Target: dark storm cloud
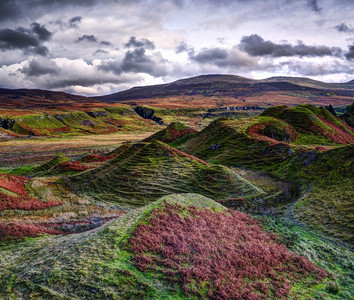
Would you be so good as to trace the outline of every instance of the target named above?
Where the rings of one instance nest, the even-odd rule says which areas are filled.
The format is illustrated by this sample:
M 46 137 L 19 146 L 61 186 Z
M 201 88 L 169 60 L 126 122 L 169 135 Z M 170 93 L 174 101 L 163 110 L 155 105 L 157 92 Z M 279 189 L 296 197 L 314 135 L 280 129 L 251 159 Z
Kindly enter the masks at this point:
M 82 18 L 81 16 L 77 16 L 72 18 L 69 20 L 69 26 L 73 28 L 77 28 L 79 26 L 76 24 L 81 23 Z
M 84 35 L 80 37 L 77 40 L 77 42 L 87 42 L 98 43 L 98 42 L 97 38 L 93 35 Z
M 145 54 L 145 49 L 141 47 L 136 49 L 127 51 L 125 54 L 125 56 L 121 62 L 117 61 L 105 62 L 100 65 L 98 69 L 108 72 L 112 72 L 118 75 L 125 73 L 144 73 L 149 74 L 155 77 L 163 76 L 167 74 L 167 72 L 164 63 L 166 62 L 162 60 L 155 62 L 152 57 Z
M 33 76 L 37 77 L 43 75 L 49 74 L 51 75 L 55 75 L 59 73 L 60 69 L 55 63 L 49 60 L 45 59 L 33 59 L 29 64 L 29 65 L 21 69 L 19 71 L 28 76 Z
M 307 3 L 309 8 L 313 11 L 317 13 L 319 13 L 323 10 L 322 9 L 319 5 L 317 0 L 308 0 L 308 2 Z
M 30 29 L 19 27 L 15 30 L 7 28 L 0 30 L 0 49 L 4 51 L 5 50 L 14 50 L 18 49 L 22 50 L 26 53 L 35 53 L 43 56 L 48 54 L 48 50 L 42 43 L 51 39 L 52 33 L 48 31 L 45 27 L 37 23 L 32 23 Z
M 41 24 L 36 23 L 32 23 L 31 26 L 31 30 L 37 35 L 39 40 L 42 41 L 47 41 L 51 39 L 52 35 L 52 33 L 48 31 L 45 27 L 40 25 Z
M 0 0 L 0 20 L 5 21 L 9 20 L 14 21 L 21 19 L 30 19 L 37 18 L 45 14 L 49 11 L 53 11 L 62 9 L 66 7 L 79 7 L 77 6 L 87 7 L 91 6 L 99 2 L 98 0 L 30 0 Z
M 337 31 L 345 33 L 354 33 L 354 27 L 348 25 L 344 23 L 342 23 L 334 27 Z
M 345 54 L 345 55 L 348 60 L 353 60 L 354 58 L 354 45 L 350 45 L 352 46 L 348 46 L 349 50 L 350 51 Z
M 309 46 L 304 44 L 303 42 L 299 41 L 297 45 L 292 45 L 287 43 L 281 44 L 277 44 L 270 41 L 265 41 L 263 38 L 256 34 L 251 35 L 242 37 L 241 42 L 239 46 L 241 50 L 247 53 L 252 56 L 269 56 L 273 57 L 294 56 L 328 56 L 341 56 L 341 49 L 336 47 L 328 47 L 323 45 L 317 46 Z
M 153 42 L 149 41 L 149 40 L 144 38 L 140 40 L 137 40 L 135 36 L 132 36 L 126 44 L 125 42 L 124 46 L 127 48 L 138 48 L 143 47 L 146 49 L 155 49 L 155 46 Z

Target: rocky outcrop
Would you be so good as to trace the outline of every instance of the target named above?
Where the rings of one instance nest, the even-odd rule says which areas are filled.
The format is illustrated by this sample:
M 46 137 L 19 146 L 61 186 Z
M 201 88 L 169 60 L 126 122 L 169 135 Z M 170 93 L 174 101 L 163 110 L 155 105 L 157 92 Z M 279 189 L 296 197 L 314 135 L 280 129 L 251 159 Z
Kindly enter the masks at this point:
M 152 109 L 145 107 L 140 106 L 136 106 L 135 108 L 134 106 L 134 111 L 140 116 L 145 119 L 150 119 L 157 123 L 157 124 L 161 125 L 165 124 L 164 123 L 162 119 L 162 118 L 157 117 L 153 114 L 156 112 Z
M 16 121 L 12 119 L 8 119 L 0 118 L 0 127 L 5 129 L 9 130 L 14 126 L 15 122 Z

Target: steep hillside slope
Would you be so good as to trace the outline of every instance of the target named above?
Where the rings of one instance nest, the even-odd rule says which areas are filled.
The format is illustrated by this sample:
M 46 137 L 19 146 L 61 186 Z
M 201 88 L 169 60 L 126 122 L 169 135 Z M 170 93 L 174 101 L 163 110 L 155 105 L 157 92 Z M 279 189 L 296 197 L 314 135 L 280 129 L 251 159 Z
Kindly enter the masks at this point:
M 0 256 L 0 296 L 42 299 L 106 299 L 135 298 L 154 299 L 158 298 L 191 299 L 209 298 L 218 299 L 267 299 L 309 296 L 314 297 L 329 295 L 325 287 L 331 275 L 305 258 L 288 251 L 275 235 L 265 233 L 257 222 L 246 214 L 227 210 L 210 199 L 194 194 L 170 195 L 87 233 L 54 238 L 46 238 L 3 249 Z
M 230 201 L 230 204 L 239 201 L 239 198 L 251 199 L 263 194 L 262 190 L 251 184 L 229 169 L 220 165 L 209 165 L 205 162 L 197 158 L 184 153 L 160 141 L 154 141 L 147 143 L 138 143 L 125 150 L 112 160 L 98 168 L 84 172 L 76 176 L 68 178 L 68 183 L 75 192 L 83 192 L 97 199 L 135 206 L 140 206 L 151 202 L 166 194 L 193 192 L 208 196 L 216 200 Z

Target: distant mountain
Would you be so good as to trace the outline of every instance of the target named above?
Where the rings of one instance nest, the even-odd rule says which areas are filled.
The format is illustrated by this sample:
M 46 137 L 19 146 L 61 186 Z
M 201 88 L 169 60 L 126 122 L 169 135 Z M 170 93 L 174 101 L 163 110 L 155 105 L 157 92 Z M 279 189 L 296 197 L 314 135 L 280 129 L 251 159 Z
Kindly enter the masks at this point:
M 120 102 L 133 105 L 142 104 L 170 107 L 179 106 L 203 106 L 207 107 L 227 105 L 238 105 L 242 106 L 253 105 L 276 105 L 280 104 L 291 105 L 303 103 L 321 105 L 328 105 L 330 102 L 333 105 L 346 105 L 351 103 L 354 99 L 354 87 L 352 82 L 344 83 L 326 83 L 306 78 L 294 77 L 274 77 L 262 80 L 256 80 L 233 75 L 205 75 L 179 80 L 171 83 L 148 86 L 134 87 L 128 90 L 104 96 L 94 97 L 97 100 L 107 102 Z
M 302 104 L 344 106 L 350 105 L 354 100 L 354 80 L 344 83 L 328 83 L 300 77 L 273 77 L 261 80 L 256 80 L 234 75 L 211 74 L 178 80 L 171 83 L 157 85 L 134 87 L 128 90 L 104 96 L 88 97 L 53 91 L 33 89 L 0 89 L 0 108 L 41 109 L 52 109 L 83 110 L 95 107 L 109 106 L 108 103 L 121 103 L 135 106 L 142 105 L 171 108 L 192 107 L 201 107 L 208 108 L 220 106 L 261 106 L 266 107 L 274 105 L 295 105 Z
M 70 109 L 77 108 L 77 109 L 84 108 L 88 108 L 100 104 L 100 102 L 91 98 L 86 97 L 82 96 L 74 95 L 62 92 L 58 92 L 45 90 L 33 89 L 0 89 L 0 108 L 19 108 L 23 109 L 40 108 L 53 108 Z

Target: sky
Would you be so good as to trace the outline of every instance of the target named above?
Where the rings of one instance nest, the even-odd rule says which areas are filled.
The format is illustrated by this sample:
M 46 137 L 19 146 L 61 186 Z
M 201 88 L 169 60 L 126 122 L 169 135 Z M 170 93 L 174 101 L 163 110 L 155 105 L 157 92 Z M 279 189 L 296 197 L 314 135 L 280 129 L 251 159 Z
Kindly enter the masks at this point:
M 258 79 L 276 76 L 300 76 L 328 82 L 346 82 L 354 79 L 354 0 L 67 0 L 0 0 L 0 88 L 34 88 L 54 90 L 85 95 L 100 95 L 113 93 L 140 85 L 158 84 L 203 74 L 233 74 Z

